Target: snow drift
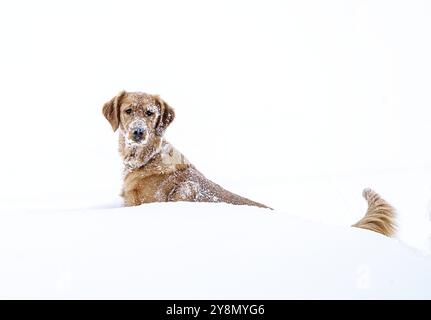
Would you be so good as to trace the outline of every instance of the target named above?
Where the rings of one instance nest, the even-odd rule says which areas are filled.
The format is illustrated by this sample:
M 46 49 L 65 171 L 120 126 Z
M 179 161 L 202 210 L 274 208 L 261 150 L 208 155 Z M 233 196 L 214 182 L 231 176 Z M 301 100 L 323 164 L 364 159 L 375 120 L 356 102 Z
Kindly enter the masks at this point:
M 187 203 L 159 203 L 130 208 L 120 208 L 58 212 L 12 212 L 0 215 L 0 298 L 71 298 L 75 299 L 104 298 L 135 299 L 300 299 L 403 298 L 431 298 L 431 259 L 397 241 L 367 230 L 345 227 L 335 227 L 303 220 L 279 211 L 221 204 Z

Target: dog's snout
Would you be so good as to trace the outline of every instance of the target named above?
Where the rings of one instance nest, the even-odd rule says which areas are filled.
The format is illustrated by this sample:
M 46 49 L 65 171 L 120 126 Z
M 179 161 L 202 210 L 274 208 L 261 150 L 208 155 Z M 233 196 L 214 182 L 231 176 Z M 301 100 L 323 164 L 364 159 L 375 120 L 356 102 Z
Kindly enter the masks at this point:
M 143 130 L 142 128 L 136 128 L 135 130 L 134 128 L 133 134 L 136 136 L 142 136 L 144 131 Z
M 142 139 L 144 132 L 145 131 L 141 128 L 135 128 L 133 131 L 133 137 L 135 141 L 138 141 Z

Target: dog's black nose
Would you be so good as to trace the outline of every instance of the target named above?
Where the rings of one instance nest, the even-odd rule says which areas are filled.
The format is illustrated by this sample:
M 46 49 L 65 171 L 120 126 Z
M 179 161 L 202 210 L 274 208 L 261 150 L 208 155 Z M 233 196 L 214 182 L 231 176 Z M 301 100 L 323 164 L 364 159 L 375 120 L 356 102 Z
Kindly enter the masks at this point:
M 137 141 L 141 140 L 143 135 L 144 131 L 142 128 L 138 128 L 134 129 L 133 133 L 133 137 L 135 141 Z

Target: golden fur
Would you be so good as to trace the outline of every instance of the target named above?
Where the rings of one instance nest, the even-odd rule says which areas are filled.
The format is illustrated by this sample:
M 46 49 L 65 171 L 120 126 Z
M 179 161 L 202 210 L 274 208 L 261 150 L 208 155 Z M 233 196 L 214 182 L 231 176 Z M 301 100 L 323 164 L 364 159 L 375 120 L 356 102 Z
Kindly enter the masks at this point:
M 180 153 L 164 140 L 163 133 L 175 117 L 174 110 L 158 96 L 137 92 L 127 93 L 123 91 L 103 105 L 103 114 L 110 123 L 114 131 L 120 129 L 119 150 L 125 166 L 124 173 L 124 182 L 122 194 L 126 206 L 133 206 L 153 202 L 180 201 L 207 202 L 222 202 L 239 205 L 249 205 L 267 208 L 269 207 L 245 198 L 228 191 L 206 178 Z M 145 130 L 143 142 L 133 142 L 133 129 L 136 123 Z M 150 110 L 152 115 L 146 114 Z M 131 110 L 129 115 L 126 110 Z
M 237 195 L 209 180 L 201 173 L 178 151 L 169 144 L 163 137 L 164 132 L 175 117 L 175 112 L 167 103 L 158 96 L 139 92 L 121 92 L 103 105 L 103 113 L 115 132 L 119 128 L 119 149 L 124 165 L 124 181 L 122 195 L 126 206 L 136 206 L 144 203 L 176 201 L 211 202 L 223 202 L 238 205 L 249 205 L 265 208 L 269 208 L 262 204 Z M 389 236 L 393 236 L 395 229 L 395 210 L 374 192 L 368 189 L 363 191 L 369 205 L 368 211 L 362 219 L 352 226 L 367 229 Z M 136 141 L 136 127 L 142 131 L 142 135 Z
M 352 225 L 354 227 L 366 229 L 380 233 L 389 237 L 394 236 L 396 231 L 396 224 L 395 220 L 396 216 L 396 212 L 394 208 L 383 199 L 377 193 L 370 189 L 365 189 L 363 192 L 363 197 L 367 200 L 368 204 L 368 209 L 364 217 L 356 223 Z

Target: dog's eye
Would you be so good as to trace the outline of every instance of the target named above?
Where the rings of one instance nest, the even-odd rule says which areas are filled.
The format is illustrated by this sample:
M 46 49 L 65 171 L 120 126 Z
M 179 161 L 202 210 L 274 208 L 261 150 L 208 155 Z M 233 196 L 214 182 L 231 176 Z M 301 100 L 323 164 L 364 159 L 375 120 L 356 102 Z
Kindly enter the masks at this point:
M 132 109 L 130 108 L 129 108 L 125 110 L 126 115 L 127 114 L 131 114 L 132 113 Z
M 151 116 L 155 113 L 153 111 L 149 110 L 147 110 L 146 113 L 147 116 Z

